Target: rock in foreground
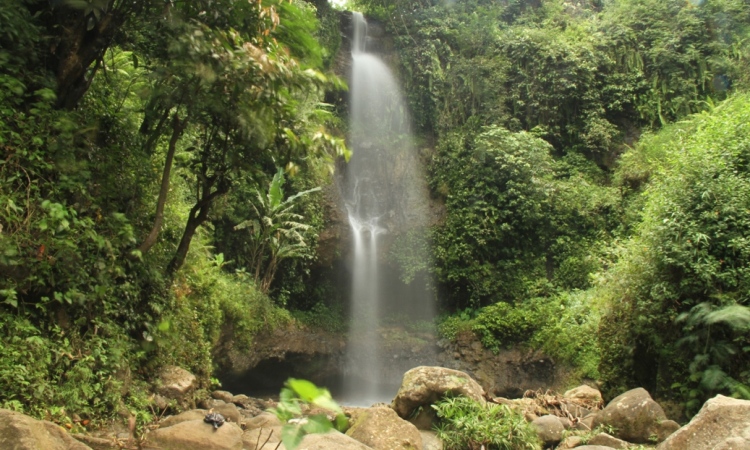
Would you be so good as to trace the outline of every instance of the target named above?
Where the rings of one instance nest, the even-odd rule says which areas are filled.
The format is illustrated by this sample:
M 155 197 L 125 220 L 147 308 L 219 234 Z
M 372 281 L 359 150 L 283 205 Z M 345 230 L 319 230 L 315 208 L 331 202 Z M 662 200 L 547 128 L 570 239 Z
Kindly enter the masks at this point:
M 636 388 L 622 394 L 611 401 L 604 409 L 597 413 L 593 420 L 592 428 L 602 425 L 610 426 L 615 430 L 613 434 L 616 438 L 635 443 L 650 443 L 654 437 L 662 436 L 665 434 L 661 431 L 662 423 L 668 420 L 661 406 L 651 398 L 650 394 L 644 388 Z
M 750 449 L 750 401 L 736 399 L 718 395 L 705 403 L 697 415 L 686 425 L 678 430 L 666 439 L 662 444 L 658 446 L 658 450 L 745 450 Z
M 423 446 L 420 432 L 413 424 L 401 418 L 390 408 L 383 406 L 361 409 L 352 414 L 351 426 L 345 434 L 376 450 L 421 450 Z
M 391 405 L 398 415 L 403 418 L 409 418 L 420 406 L 425 410 L 430 410 L 430 405 L 447 395 L 465 396 L 485 404 L 484 391 L 480 385 L 464 372 L 441 367 L 421 366 L 410 370 L 405 373 L 399 390 Z
M 38 420 L 14 411 L 0 409 L 0 449 L 25 450 L 91 450 L 89 447 L 77 441 L 59 426 L 51 422 Z
M 242 437 L 243 433 L 240 427 L 233 423 L 226 423 L 217 429 L 200 419 L 184 421 L 168 427 L 158 429 L 148 434 L 146 444 L 143 448 L 147 450 L 177 450 L 190 449 L 213 450 L 243 450 L 243 444 Z

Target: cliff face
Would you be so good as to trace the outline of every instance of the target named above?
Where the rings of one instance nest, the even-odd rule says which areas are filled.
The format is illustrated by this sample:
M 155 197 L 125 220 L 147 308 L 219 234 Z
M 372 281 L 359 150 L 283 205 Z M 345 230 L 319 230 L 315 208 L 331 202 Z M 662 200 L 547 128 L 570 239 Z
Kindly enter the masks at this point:
M 418 145 L 414 136 L 408 136 L 412 144 L 401 149 L 394 147 L 390 149 L 387 167 L 373 168 L 383 180 L 381 193 L 394 207 L 387 212 L 381 223 L 387 230 L 380 248 L 380 260 L 387 264 L 391 246 L 395 239 L 412 230 L 424 230 L 441 222 L 444 216 L 444 207 L 441 201 L 431 195 L 425 178 L 425 169 L 434 149 L 430 144 Z M 318 261 L 321 266 L 331 267 L 338 261 L 346 262 L 351 254 L 351 234 L 342 187 L 347 176 L 347 163 L 338 160 L 334 184 L 325 187 L 326 209 L 326 225 L 319 237 Z M 388 36 L 383 25 L 376 20 L 368 19 L 368 35 L 366 45 L 368 53 L 376 54 L 398 76 L 395 69 L 400 67 L 392 38 Z M 338 76 L 347 81 L 351 80 L 352 60 L 351 54 L 352 12 L 340 12 L 340 26 L 342 43 L 334 59 L 333 70 Z M 326 100 L 334 104 L 343 120 L 348 120 L 349 96 L 347 92 L 332 95 Z
M 564 390 L 569 377 L 567 368 L 559 365 L 544 354 L 519 347 L 504 349 L 496 354 L 482 346 L 481 342 L 471 333 L 460 334 L 455 341 L 440 340 L 431 330 L 413 330 L 396 326 L 381 327 L 380 333 L 384 340 L 388 356 L 387 364 L 383 365 L 384 378 L 399 380 L 406 371 L 419 365 L 438 365 L 466 372 L 480 384 L 489 395 L 511 398 L 521 397 L 526 390 Z M 219 377 L 225 389 L 253 396 L 276 395 L 288 377 L 305 378 L 328 388 L 336 395 L 341 385 L 345 364 L 346 336 L 291 326 L 258 336 L 252 353 L 230 353 L 229 366 Z M 392 386 L 394 395 L 399 386 Z

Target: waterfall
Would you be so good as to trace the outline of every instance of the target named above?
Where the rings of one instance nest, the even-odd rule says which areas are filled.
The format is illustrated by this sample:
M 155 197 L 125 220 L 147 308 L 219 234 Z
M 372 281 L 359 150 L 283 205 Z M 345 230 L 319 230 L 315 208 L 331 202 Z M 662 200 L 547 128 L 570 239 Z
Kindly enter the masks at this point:
M 415 227 L 426 228 L 426 188 L 411 135 L 407 109 L 399 86 L 387 65 L 377 56 L 367 51 L 367 23 L 362 14 L 354 12 L 353 16 L 352 61 L 349 114 L 350 126 L 349 144 L 354 152 L 339 185 L 345 203 L 352 235 L 350 316 L 351 322 L 344 374 L 342 403 L 363 405 L 390 400 L 398 386 L 401 374 L 394 367 L 410 363 L 396 360 L 400 355 L 386 354 L 382 332 L 383 318 L 395 316 L 431 320 L 433 315 L 432 298 L 425 289 L 405 285 L 395 274 L 383 269 L 384 250 L 393 240 L 394 236 Z

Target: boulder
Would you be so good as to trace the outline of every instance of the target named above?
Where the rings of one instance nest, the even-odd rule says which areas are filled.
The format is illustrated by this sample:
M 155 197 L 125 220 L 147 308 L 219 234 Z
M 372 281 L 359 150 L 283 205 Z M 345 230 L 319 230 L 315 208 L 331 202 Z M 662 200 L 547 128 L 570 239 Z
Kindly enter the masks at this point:
M 422 450 L 443 450 L 443 444 L 441 440 L 437 437 L 437 433 L 433 431 L 419 430 L 422 437 L 422 444 L 423 442 Z
M 324 434 L 313 434 L 305 436 L 297 450 L 372 450 L 370 447 L 348 436 L 337 431 L 331 431 Z
M 629 447 L 629 443 L 623 440 L 614 437 L 606 433 L 599 433 L 588 441 L 588 445 L 598 445 L 608 447 L 615 449 L 626 449 Z
M 649 443 L 658 438 L 659 424 L 668 419 L 660 405 L 653 400 L 648 392 L 642 388 L 636 388 L 622 394 L 614 399 L 602 410 L 595 414 L 592 424 L 592 429 L 601 425 L 613 427 L 615 437 L 634 443 Z
M 592 414 L 587 416 L 580 420 L 574 425 L 574 429 L 581 431 L 591 431 L 593 428 L 593 421 L 596 415 Z
M 61 427 L 51 422 L 38 420 L 14 411 L 0 409 L 0 449 L 25 450 L 91 450 L 90 447 L 78 441 L 71 436 Z
M 271 425 L 269 422 L 268 426 L 259 426 L 248 430 L 242 435 L 243 447 L 244 449 L 253 450 L 270 450 L 275 449 L 277 445 L 281 440 L 281 431 L 282 427 L 280 423 L 277 425 Z M 284 448 L 283 444 L 279 448 L 280 449 Z
M 207 410 L 197 409 L 189 410 L 173 416 L 169 416 L 163 419 L 159 423 L 159 428 L 165 428 L 170 427 L 182 422 L 188 421 L 203 420 L 206 414 L 207 414 Z
M 226 404 L 227 403 L 222 400 L 221 400 L 210 398 L 205 398 L 200 400 L 197 404 L 199 408 L 208 410 L 211 409 L 218 407 L 220 405 Z
M 562 435 L 565 430 L 564 426 L 558 417 L 553 415 L 546 415 L 536 419 L 531 422 L 531 426 L 535 429 L 540 439 L 544 444 L 545 448 L 559 443 L 562 439 Z
M 173 399 L 181 402 L 196 388 L 196 377 L 188 371 L 177 366 L 164 366 L 160 372 L 155 384 L 157 393 L 169 399 Z
M 567 450 L 575 448 L 581 446 L 583 442 L 583 438 L 579 436 L 569 436 L 562 440 L 555 450 Z
M 158 394 L 154 394 L 151 400 L 153 407 L 154 407 L 159 411 L 165 411 L 170 405 L 170 400 Z
M 220 400 L 226 403 L 232 403 L 234 395 L 230 392 L 222 390 L 216 390 L 211 393 L 211 396 L 213 399 Z
M 196 409 L 188 410 L 174 416 L 170 416 L 160 421 L 159 426 L 162 428 L 170 427 L 182 422 L 197 420 L 203 420 L 210 411 L 221 414 L 227 422 L 232 422 L 239 425 L 242 422 L 240 412 L 234 404 L 228 403 L 222 403 L 211 409 L 212 410 Z
M 658 450 L 702 450 L 706 449 L 739 450 L 750 449 L 750 401 L 736 399 L 718 395 L 705 403 L 697 415 L 687 424 L 672 434 L 658 446 Z
M 264 412 L 246 421 L 246 429 L 250 430 L 252 429 L 267 428 L 280 427 L 282 424 L 275 414 L 268 412 Z
M 603 398 L 601 393 L 599 390 L 586 385 L 582 385 L 567 391 L 563 394 L 563 398 L 579 401 L 582 403 L 592 405 L 601 405 L 603 402 Z
M 613 450 L 611 447 L 599 445 L 582 445 L 584 446 L 575 447 L 576 450 Z
M 659 423 L 657 427 L 657 438 L 658 442 L 662 442 L 679 429 L 680 425 L 676 421 L 672 420 L 666 420 Z
M 417 427 L 398 416 L 394 410 L 386 406 L 377 406 L 379 407 L 364 408 L 354 411 L 350 421 L 351 427 L 347 430 L 346 435 L 376 450 L 422 450 L 422 436 Z
M 224 404 L 220 404 L 215 406 L 212 411 L 223 415 L 226 420 L 234 423 L 239 424 L 242 422 L 242 417 L 239 410 L 235 404 L 231 403 L 226 403 Z
M 337 431 L 331 431 L 324 434 L 311 434 L 305 436 L 297 450 L 372 450 L 371 448 Z M 244 449 L 249 450 L 287 450 L 283 444 L 279 445 L 281 433 L 281 427 L 275 427 L 273 428 L 260 428 L 248 431 L 243 436 Z
M 194 420 L 184 421 L 171 426 L 154 430 L 146 435 L 146 442 L 142 449 L 147 450 L 179 450 L 190 449 L 213 450 L 243 450 L 242 429 L 234 423 L 226 423 L 217 429 L 201 420 Z
M 480 385 L 464 372 L 440 367 L 426 366 L 419 366 L 408 371 L 404 374 L 401 385 L 391 405 L 398 415 L 403 418 L 409 418 L 419 407 L 424 411 L 431 411 L 430 405 L 436 402 L 447 394 L 456 396 L 460 395 L 468 397 L 485 404 L 484 391 Z
M 98 437 L 80 434 L 74 434 L 73 436 L 75 439 L 91 448 L 93 450 L 121 450 L 122 446 L 120 441 L 113 437 L 108 439 L 102 437 Z

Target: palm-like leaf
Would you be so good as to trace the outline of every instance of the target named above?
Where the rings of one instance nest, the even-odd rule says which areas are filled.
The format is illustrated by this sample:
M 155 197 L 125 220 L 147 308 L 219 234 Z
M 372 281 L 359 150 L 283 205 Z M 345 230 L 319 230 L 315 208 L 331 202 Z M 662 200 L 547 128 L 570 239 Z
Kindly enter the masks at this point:
M 307 251 L 307 245 L 304 235 L 311 227 L 303 222 L 304 217 L 294 212 L 299 200 L 305 196 L 321 189 L 315 188 L 299 192 L 285 199 L 283 187 L 285 181 L 283 169 L 279 169 L 269 184 L 267 193 L 256 192 L 256 201 L 252 205 L 255 217 L 241 222 L 235 226 L 235 230 L 250 229 L 250 265 L 255 275 L 256 282 L 263 291 L 267 291 L 275 275 L 280 260 L 303 257 Z

